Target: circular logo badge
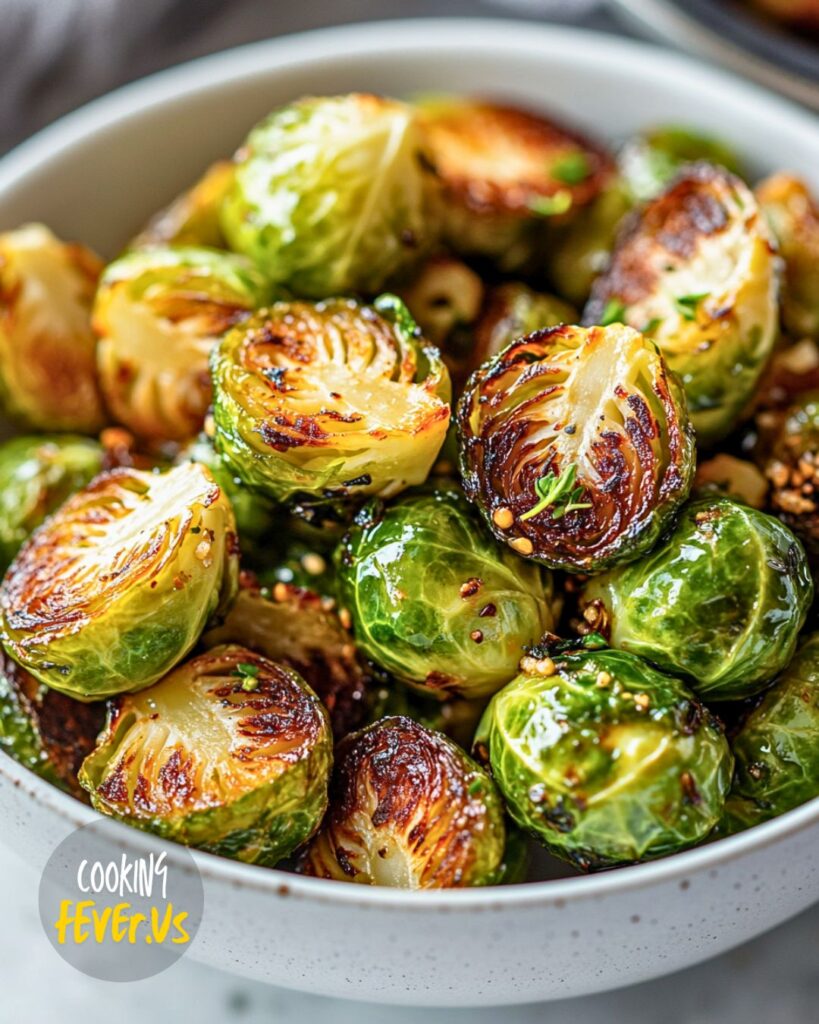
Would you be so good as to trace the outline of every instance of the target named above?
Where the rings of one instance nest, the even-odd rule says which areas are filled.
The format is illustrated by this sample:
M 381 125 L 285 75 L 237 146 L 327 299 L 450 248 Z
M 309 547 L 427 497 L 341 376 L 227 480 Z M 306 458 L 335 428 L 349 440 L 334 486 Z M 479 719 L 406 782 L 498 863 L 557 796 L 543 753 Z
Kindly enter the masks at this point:
M 61 958 L 86 975 L 108 981 L 135 982 L 160 973 L 183 956 L 195 938 L 202 917 L 204 901 L 202 881 L 190 851 L 181 846 L 173 846 L 173 864 L 163 849 L 144 852 L 128 843 L 127 832 L 115 822 L 102 819 L 73 832 L 55 850 L 44 869 L 39 888 L 39 913 L 46 935 Z

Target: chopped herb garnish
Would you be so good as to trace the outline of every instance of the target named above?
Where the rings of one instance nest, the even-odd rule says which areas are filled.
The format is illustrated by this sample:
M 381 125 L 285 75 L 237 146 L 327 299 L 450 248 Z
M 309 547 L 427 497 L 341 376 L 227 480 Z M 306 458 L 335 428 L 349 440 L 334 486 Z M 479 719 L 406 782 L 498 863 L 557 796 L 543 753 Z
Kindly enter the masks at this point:
M 550 471 L 536 481 L 534 487 L 539 500 L 531 509 L 519 517 L 521 521 L 527 520 L 552 506 L 551 519 L 559 519 L 569 512 L 592 507 L 590 502 L 581 502 L 584 490 L 583 486 L 575 486 L 576 466 L 573 465 L 559 474 Z
M 646 334 L 650 334 L 660 326 L 663 324 L 663 317 L 654 317 L 645 324 L 641 330 L 641 333 Z
M 589 160 L 584 152 L 578 150 L 567 153 L 559 158 L 552 164 L 550 173 L 554 179 L 568 185 L 577 185 L 586 180 L 591 174 L 591 166 Z
M 197 526 L 196 527 L 192 527 L 190 531 L 193 534 L 199 534 L 201 531 L 201 527 Z
M 564 214 L 572 207 L 572 195 L 568 190 L 562 189 L 550 196 L 539 196 L 534 198 L 529 201 L 529 208 L 535 213 L 542 216 L 552 216 Z
M 480 778 L 476 778 L 469 784 L 468 789 L 468 795 L 473 796 L 480 794 L 483 788 L 483 783 Z
M 614 298 L 610 298 L 605 305 L 600 321 L 600 326 L 608 326 L 615 323 L 624 323 L 627 310 L 625 305 L 620 299 Z
M 248 692 L 254 691 L 259 685 L 258 677 L 260 670 L 258 666 L 252 664 L 239 662 L 233 674 L 242 678 L 242 689 Z
M 695 319 L 697 308 L 700 302 L 709 296 L 710 292 L 701 292 L 678 297 L 674 300 L 677 310 L 685 320 L 692 321 Z

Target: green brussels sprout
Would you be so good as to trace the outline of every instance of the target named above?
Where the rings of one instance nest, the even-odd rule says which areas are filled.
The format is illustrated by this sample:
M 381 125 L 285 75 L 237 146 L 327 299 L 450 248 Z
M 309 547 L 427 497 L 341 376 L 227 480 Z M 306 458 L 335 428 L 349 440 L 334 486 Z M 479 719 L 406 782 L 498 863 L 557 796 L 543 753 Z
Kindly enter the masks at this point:
M 819 633 L 812 633 L 807 637 L 793 660 L 746 719 L 732 743 L 736 764 L 733 794 L 749 803 L 755 815 L 747 815 L 753 823 L 780 815 L 819 795 Z
M 813 597 L 813 584 L 803 548 L 794 535 L 776 519 L 729 498 L 711 497 L 687 505 L 671 535 L 639 562 L 592 579 L 585 590 L 585 618 L 590 627 L 609 636 L 613 646 L 648 659 L 662 669 L 687 678 L 692 689 L 705 700 L 734 700 L 757 694 L 790 660 Z
M 215 449 L 209 437 L 203 432 L 179 453 L 176 464 L 191 462 L 206 466 L 217 483 L 229 500 L 235 516 L 237 531 L 243 547 L 250 542 L 249 547 L 263 540 L 275 529 L 276 515 L 275 505 L 263 496 L 245 486 Z
M 97 476 L 87 487 L 73 495 L 30 538 L 12 563 L 0 587 L 0 635 L 8 655 L 53 689 L 84 701 L 148 687 L 175 665 L 193 646 L 211 616 L 229 603 L 235 593 L 237 568 L 235 525 L 229 502 L 206 469 L 191 463 L 158 475 L 124 467 Z
M 546 236 L 553 227 L 567 223 L 597 196 L 613 172 L 613 160 L 599 145 L 544 116 L 512 107 L 453 97 L 435 97 L 419 102 L 419 116 L 427 157 L 442 185 L 443 237 L 456 252 L 492 258 L 505 273 L 531 268 L 546 249 Z
M 103 467 L 104 452 L 100 444 L 90 439 L 74 435 L 39 436 L 19 436 L 0 444 L 0 572 L 4 572 L 28 536 L 73 493 L 87 484 Z
M 482 364 L 502 351 L 511 342 L 545 328 L 577 322 L 577 311 L 566 302 L 551 295 L 539 293 L 518 282 L 507 282 L 493 289 L 475 330 L 476 341 L 472 369 L 476 369 Z
M 497 883 L 504 867 L 505 831 L 503 805 L 492 778 L 461 749 L 445 737 L 406 717 L 391 717 L 378 722 L 339 744 L 330 792 L 330 807 L 324 824 L 304 855 L 299 870 L 311 876 L 357 883 L 408 889 L 426 889 L 479 886 Z
M 356 651 L 351 632 L 343 625 L 334 603 L 311 591 L 281 583 L 269 590 L 252 586 L 242 588 L 222 623 L 203 635 L 202 644 L 208 648 L 228 643 L 241 644 L 276 662 L 293 668 L 320 698 L 329 713 L 334 734 L 338 739 L 362 725 L 367 711 L 367 701 L 370 678 Z
M 215 446 L 243 482 L 278 502 L 293 504 L 344 503 L 366 495 L 390 496 L 425 480 L 443 442 L 450 418 L 448 374 L 438 351 L 423 340 L 401 301 L 391 296 L 382 296 L 372 308 L 344 298 L 317 303 L 279 302 L 227 333 L 213 353 Z
M 91 324 L 91 306 L 103 262 L 88 249 L 76 243 L 63 243 L 42 225 L 33 224 L 0 235 L 0 398 L 5 411 L 34 430 L 94 433 L 106 422 L 97 380 L 95 354 L 96 342 Z
M 769 439 L 767 456 L 762 462 L 766 478 L 771 483 L 770 501 L 771 507 L 787 526 L 797 534 L 813 559 L 819 554 L 819 390 L 810 390 L 799 396 L 798 400 L 777 416 Z
M 227 246 L 221 229 L 220 214 L 222 202 L 233 183 L 235 166 L 231 160 L 220 160 L 211 165 L 197 182 L 154 216 L 130 245 L 131 249 L 153 248 L 167 246 L 191 246 L 223 249 Z
M 325 813 L 332 760 L 332 736 L 323 706 L 297 673 L 242 647 L 231 645 L 214 649 L 183 664 L 149 689 L 112 700 L 105 730 L 80 770 L 80 781 L 96 810 L 139 828 L 209 852 L 272 867 L 311 837 Z
M 480 277 L 464 263 L 450 256 L 439 254 L 426 261 L 417 274 L 399 293 L 426 338 L 441 349 L 446 357 L 459 354 L 449 351 L 449 344 L 457 332 L 472 326 L 478 318 L 484 299 L 484 286 Z
M 720 819 L 733 768 L 732 753 L 716 719 L 690 694 L 681 681 L 660 673 L 634 655 L 589 644 L 583 649 L 566 644 L 524 659 L 521 674 L 492 698 L 476 735 L 475 749 L 479 759 L 488 761 L 514 821 L 542 841 L 552 853 L 586 870 L 648 859 L 676 852 L 704 839 Z
M 0 654 L 0 748 L 24 766 L 53 784 L 77 797 L 85 795 L 78 782 L 77 775 L 83 760 L 93 749 L 104 720 L 104 705 L 100 703 L 89 704 L 76 701 L 47 687 L 4 655 Z
M 496 536 L 519 554 L 570 572 L 596 572 L 618 562 L 633 561 L 653 546 L 687 496 L 694 472 L 694 444 L 681 388 L 652 343 L 630 328 L 614 325 L 591 328 L 560 326 L 536 332 L 515 342 L 473 374 L 460 401 L 457 414 L 464 488 L 468 498 L 477 504 Z
M 151 249 L 127 254 L 109 265 L 102 276 L 94 307 L 93 324 L 99 336 L 98 357 L 100 380 L 107 405 L 114 416 L 138 436 L 151 441 L 188 440 L 200 432 L 211 398 L 208 357 L 218 337 L 267 300 L 269 290 L 256 270 L 241 257 L 213 250 L 182 247 Z
M 621 173 L 633 197 L 639 202 L 651 200 L 661 193 L 685 164 L 703 162 L 722 167 L 743 179 L 747 175 L 739 157 L 732 148 L 720 140 L 680 125 L 664 125 L 644 132 L 628 141 L 619 154 L 618 161 Z
M 614 177 L 601 191 L 599 195 L 573 219 L 558 230 L 550 246 L 547 260 L 550 277 L 559 294 L 576 306 L 581 306 L 588 299 L 594 280 L 606 267 L 624 216 L 633 208 L 633 201 L 625 184 L 620 177 Z
M 337 560 L 340 604 L 351 613 L 355 636 L 362 651 L 377 664 L 403 682 L 438 696 L 487 697 L 514 677 L 524 646 L 535 643 L 555 626 L 551 577 L 534 564 L 527 566 L 505 547 L 496 543 L 460 493 L 452 489 L 438 489 L 431 493 L 408 496 L 386 507 L 377 503 L 362 510 L 339 550 Z
M 306 98 L 277 110 L 253 130 L 237 156 L 235 179 L 222 204 L 222 228 L 231 248 L 252 258 L 272 282 L 291 288 L 298 295 L 319 299 L 352 292 L 375 294 L 394 276 L 410 271 L 423 256 L 436 231 L 431 208 L 431 177 L 422 163 L 415 115 L 411 108 L 397 101 L 363 93 L 334 97 Z
M 778 262 L 766 222 L 751 191 L 739 178 L 720 168 L 702 163 L 685 167 L 663 193 L 639 211 L 623 226 L 606 272 L 595 281 L 583 318 L 586 324 L 604 324 L 619 321 L 643 332 L 655 341 L 671 369 L 681 376 L 698 442 L 708 445 L 732 429 L 752 396 L 776 341 L 778 330 Z
M 800 339 L 807 336 L 819 340 L 819 204 L 803 180 L 780 172 L 764 181 L 756 189 L 757 200 L 767 216 L 776 237 L 785 266 L 784 285 L 781 304 L 782 327 L 794 338 Z

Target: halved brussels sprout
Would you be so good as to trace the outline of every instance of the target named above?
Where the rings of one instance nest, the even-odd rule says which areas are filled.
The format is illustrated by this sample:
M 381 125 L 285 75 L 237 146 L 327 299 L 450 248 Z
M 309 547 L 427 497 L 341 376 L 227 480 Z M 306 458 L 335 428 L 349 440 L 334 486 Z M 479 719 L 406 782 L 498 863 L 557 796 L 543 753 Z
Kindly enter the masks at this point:
M 800 396 L 798 400 L 775 419 L 769 442 L 769 456 L 764 463 L 765 474 L 771 485 L 770 501 L 772 508 L 779 516 L 801 539 L 812 556 L 819 555 L 819 391 L 811 390 Z
M 104 705 L 100 703 L 89 704 L 76 701 L 47 687 L 4 655 L 0 655 L 0 748 L 22 764 L 54 785 L 78 797 L 85 796 L 76 778 L 83 760 L 93 749 L 104 720 Z
M 451 488 L 406 497 L 386 507 L 376 504 L 363 509 L 340 548 L 337 559 L 340 603 L 351 613 L 356 641 L 367 656 L 403 682 L 440 696 L 487 697 L 514 677 L 524 646 L 535 643 L 555 626 L 551 577 L 535 565 L 526 566 L 506 547 L 496 544 L 461 494 Z
M 0 588 L 0 625 L 3 645 L 10 656 L 48 686 L 82 700 L 91 700 L 150 686 L 190 651 L 210 617 L 231 600 L 236 588 L 237 547 L 233 514 L 228 501 L 205 468 L 191 463 L 160 474 L 122 468 L 100 475 L 72 497 L 32 535 L 10 567 Z
M 423 340 L 401 301 L 392 296 L 381 296 L 372 308 L 344 298 L 317 303 L 278 302 L 228 333 L 213 353 L 215 444 L 240 479 L 278 502 L 311 504 L 337 502 L 373 494 L 390 496 L 425 480 L 443 442 L 450 418 L 448 374 L 438 351 Z
M 643 656 L 665 670 L 688 678 L 691 688 L 707 700 L 735 700 L 758 693 L 790 661 L 814 594 L 811 576 L 803 548 L 794 535 L 776 519 L 731 499 L 715 497 L 693 502 L 684 510 L 672 534 L 639 562 L 590 580 L 585 593 L 585 618 L 590 627 L 609 636 L 612 646 Z
M 551 567 L 576 572 L 597 571 L 618 562 L 631 561 L 652 547 L 689 491 L 694 470 L 694 444 L 681 389 L 652 343 L 630 328 L 615 324 L 605 327 L 562 326 L 540 331 L 513 343 L 473 375 L 457 409 L 465 494 L 479 507 L 496 536 L 525 557 L 531 557 Z
M 597 195 L 612 173 L 613 161 L 603 148 L 547 117 L 513 107 L 453 97 L 423 99 L 418 108 L 427 157 L 442 183 L 443 197 L 442 208 L 444 237 L 456 252 L 493 258 L 505 272 L 525 268 L 544 247 L 544 236 L 554 224 L 564 223 Z
M 698 442 L 708 444 L 731 430 L 753 392 L 773 348 L 778 328 L 778 261 L 768 227 L 751 191 L 733 174 L 705 163 L 685 167 L 666 190 L 632 217 L 620 234 L 607 271 L 597 279 L 583 317 L 586 324 L 626 323 L 653 338 L 671 369 L 681 375 Z
M 522 674 L 492 698 L 476 735 L 475 750 L 480 760 L 487 759 L 513 819 L 547 846 L 551 852 L 585 870 L 648 859 L 676 852 L 703 840 L 719 821 L 731 779 L 733 757 L 716 719 L 694 699 L 679 680 L 664 675 L 629 653 L 602 649 L 572 647 L 567 643 L 564 647 L 535 653 L 522 663 Z
M 220 213 L 222 201 L 233 183 L 235 168 L 233 161 L 220 160 L 210 166 L 196 183 L 153 217 L 131 244 L 132 249 L 152 248 L 166 246 L 191 246 L 224 249 L 226 245 L 220 222 Z
M 107 724 L 94 752 L 84 761 L 79 778 L 97 810 L 131 825 L 212 853 L 271 867 L 290 854 L 316 831 L 326 808 L 328 783 L 332 762 L 332 737 L 324 708 L 297 673 L 238 645 L 218 647 L 181 665 L 150 689 L 112 700 Z
M 739 798 L 747 800 L 760 821 L 780 815 L 819 795 L 819 633 L 811 633 L 793 660 L 747 718 L 732 743 L 736 761 L 735 779 L 732 793 Z
M 275 111 L 252 131 L 237 158 L 235 180 L 222 205 L 222 226 L 230 247 L 251 257 L 272 282 L 289 287 L 300 295 L 319 299 L 352 292 L 377 293 L 391 278 L 416 266 L 436 231 L 430 207 L 431 177 L 421 162 L 415 114 L 409 105 L 364 93 L 333 97 L 306 98 Z
M 719 453 L 706 461 L 698 464 L 694 484 L 695 491 L 701 493 L 714 493 L 738 499 L 755 509 L 765 508 L 769 486 L 764 476 L 752 462 L 724 453 Z
M 100 444 L 90 439 L 72 435 L 41 436 L 16 437 L 0 445 L 0 572 L 4 572 L 26 539 L 67 497 L 87 484 L 103 467 L 104 451 Z
M 327 708 L 335 736 L 340 738 L 361 725 L 367 711 L 369 676 L 358 657 L 351 633 L 342 623 L 334 604 L 314 592 L 279 583 L 270 590 L 250 586 L 241 588 L 223 623 L 203 635 L 202 643 L 207 647 L 228 643 L 238 643 L 255 650 L 269 659 L 292 667 L 305 680 Z
M 182 247 L 146 250 L 129 254 L 111 263 L 102 276 L 94 308 L 94 327 L 99 335 L 98 360 L 101 384 L 109 410 L 138 436 L 151 441 L 188 440 L 201 430 L 211 398 L 208 357 L 220 334 L 246 317 L 269 297 L 263 279 L 243 258 L 213 250 Z
M 423 889 L 480 886 L 497 883 L 504 861 L 505 831 L 502 801 L 492 780 L 466 753 L 445 737 L 406 717 L 385 718 L 358 734 L 348 737 L 339 747 L 331 788 L 330 808 L 324 825 L 306 852 L 299 870 L 312 876 L 356 883 L 410 889 Z
M 784 329 L 797 339 L 807 336 L 819 339 L 819 204 L 804 181 L 789 174 L 779 173 L 763 181 L 756 189 L 756 197 L 776 236 L 785 265 L 784 285 L 781 308 Z
M 91 307 L 102 263 L 94 253 L 79 244 L 62 242 L 44 226 L 33 224 L 0 235 L 0 394 L 5 410 L 30 428 L 48 431 L 96 432 L 106 420 L 97 382 L 95 354 L 96 341 L 91 326 Z
M 576 310 L 566 302 L 552 295 L 535 292 L 524 284 L 516 282 L 508 282 L 493 288 L 476 328 L 472 369 L 476 369 L 489 359 L 497 355 L 511 342 L 545 328 L 576 322 L 578 318 Z
M 644 132 L 632 138 L 625 144 L 618 157 L 620 171 L 633 197 L 639 201 L 651 200 L 660 194 L 683 166 L 688 163 L 705 162 L 725 168 L 740 177 L 746 177 L 741 160 L 732 148 L 719 139 L 679 125 L 664 125 Z

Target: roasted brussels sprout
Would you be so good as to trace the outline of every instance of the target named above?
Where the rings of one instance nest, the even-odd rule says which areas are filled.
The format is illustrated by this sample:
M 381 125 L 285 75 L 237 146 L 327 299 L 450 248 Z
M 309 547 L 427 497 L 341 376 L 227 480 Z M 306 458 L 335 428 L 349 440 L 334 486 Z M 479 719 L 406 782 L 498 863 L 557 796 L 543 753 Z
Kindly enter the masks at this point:
M 332 760 L 332 736 L 324 709 L 297 673 L 240 646 L 228 645 L 209 651 L 181 665 L 150 689 L 112 700 L 106 727 L 93 753 L 84 761 L 79 777 L 96 810 L 144 829 L 206 851 L 271 867 L 309 839 L 318 826 L 327 805 L 327 789 Z
M 409 889 L 424 889 L 478 886 L 496 883 L 504 862 L 505 830 L 502 802 L 491 777 L 462 750 L 445 737 L 406 717 L 386 718 L 342 742 L 337 752 L 328 816 L 301 863 L 302 873 L 334 880 Z
M 471 748 L 475 730 L 486 706 L 487 699 L 472 700 L 459 698 L 444 700 L 430 699 L 430 695 L 422 693 L 393 679 L 371 688 L 367 705 L 367 724 L 373 724 L 383 718 L 397 716 L 408 717 L 429 729 L 443 734 L 465 749 Z
M 450 379 L 438 351 L 423 340 L 401 301 L 392 296 L 381 296 L 372 308 L 344 298 L 317 303 L 279 302 L 227 333 L 213 354 L 215 445 L 241 480 L 277 501 L 298 504 L 341 502 L 372 494 L 390 496 L 425 480 L 444 439 L 449 421 Z
M 475 330 L 475 347 L 472 370 L 499 353 L 511 342 L 545 328 L 565 324 L 574 324 L 577 320 L 577 312 L 571 305 L 551 295 L 536 292 L 522 283 L 508 282 L 493 289 Z
M 543 116 L 512 107 L 459 98 L 432 98 L 418 104 L 427 157 L 441 181 L 443 196 L 442 208 L 444 237 L 456 252 L 493 258 L 505 272 L 526 268 L 544 248 L 544 234 L 555 224 L 564 223 L 595 198 L 612 173 L 613 161 L 600 146 Z
M 629 653 L 602 649 L 574 649 L 537 652 L 522 663 L 522 673 L 492 698 L 476 735 L 475 750 L 481 760 L 487 758 L 514 821 L 541 840 L 551 852 L 585 870 L 659 857 L 702 841 L 720 819 L 734 764 L 729 746 L 715 718 L 693 698 L 680 681 L 664 675 Z
M 664 192 L 634 215 L 621 231 L 607 271 L 596 281 L 583 318 L 586 324 L 626 323 L 654 339 L 670 367 L 682 377 L 698 442 L 708 445 L 732 429 L 752 394 L 778 337 L 778 265 L 769 231 L 752 193 L 738 177 L 712 165 L 698 164 L 686 167 Z
M 785 270 L 781 309 L 783 325 L 786 331 L 796 338 L 809 337 L 819 339 L 819 205 L 803 180 L 781 172 L 765 180 L 756 189 L 757 200 L 768 218 L 778 242 L 785 265 Z
M 101 474 L 71 498 L 31 536 L 10 567 L 0 588 L 0 625 L 5 651 L 43 683 L 70 696 L 89 700 L 144 688 L 159 679 L 191 649 L 210 617 L 229 602 L 235 592 L 237 567 L 235 525 L 230 504 L 205 468 L 191 463 L 158 475 L 124 468 Z
M 83 487 L 103 468 L 104 451 L 101 445 L 90 439 L 72 435 L 35 435 L 17 437 L 0 445 L 0 572 L 4 572 L 26 539 L 69 495 Z
M 434 344 L 441 348 L 445 356 L 456 354 L 448 351 L 448 345 L 459 330 L 471 327 L 478 318 L 484 300 L 484 286 L 480 277 L 463 262 L 447 255 L 438 255 L 428 260 L 409 284 L 400 290 L 400 295 L 425 336 Z
M 738 499 L 755 509 L 765 508 L 768 491 L 768 484 L 763 474 L 752 462 L 724 453 L 719 453 L 697 466 L 694 484 L 695 491 L 701 493 L 714 493 Z
M 351 94 L 346 96 L 306 98 L 277 110 L 254 129 L 237 157 L 235 180 L 222 205 L 222 226 L 230 247 L 251 257 L 272 282 L 287 286 L 300 295 L 319 299 L 352 292 L 377 293 L 391 278 L 416 266 L 436 233 L 431 204 L 431 177 L 421 161 L 414 110 L 401 102 L 366 94 Z
M 60 242 L 45 226 L 33 224 L 0 235 L 0 397 L 5 410 L 28 427 L 48 431 L 96 432 L 104 423 L 104 412 L 97 382 L 94 336 L 91 325 L 91 307 L 102 263 L 89 249 L 77 244 Z
M 704 162 L 722 167 L 740 177 L 745 177 L 745 172 L 739 157 L 730 147 L 720 140 L 683 126 L 665 125 L 647 131 L 629 140 L 619 154 L 618 161 L 621 173 L 632 196 L 639 201 L 649 200 L 658 196 L 686 163 Z
M 131 244 L 132 249 L 153 248 L 171 245 L 205 247 L 223 249 L 227 246 L 221 229 L 220 216 L 221 204 L 233 182 L 235 166 L 231 160 L 220 160 L 210 166 L 196 183 L 153 217 Z
M 202 642 L 207 647 L 228 643 L 238 643 L 254 650 L 272 660 L 292 667 L 309 684 L 328 710 L 334 733 L 338 739 L 363 724 L 367 709 L 369 675 L 357 655 L 351 634 L 343 625 L 333 602 L 301 588 L 279 583 L 270 590 L 249 586 L 241 589 L 223 623 L 203 635 Z
M 351 613 L 356 640 L 366 655 L 403 682 L 440 696 L 486 697 L 514 677 L 524 646 L 535 643 L 555 626 L 551 577 L 534 565 L 526 566 L 508 549 L 496 543 L 461 495 L 453 489 L 440 489 L 428 494 L 407 496 L 385 508 L 376 502 L 362 511 L 338 551 L 339 602 Z
M 770 501 L 773 509 L 779 516 L 801 539 L 812 557 L 819 555 L 819 390 L 810 390 L 774 420 L 776 424 L 769 442 L 770 452 L 764 464 L 765 474 L 771 485 Z
M 111 263 L 103 274 L 95 303 L 93 321 L 99 337 L 98 360 L 101 384 L 108 407 L 118 420 L 142 438 L 155 441 L 188 440 L 201 430 L 211 395 L 207 358 L 218 337 L 264 302 L 268 292 L 259 274 L 242 258 L 213 250 L 180 247 L 148 250 L 129 254 Z
M 619 568 L 591 580 L 585 592 L 585 617 L 591 628 L 609 635 L 613 646 L 642 656 L 665 670 L 686 677 L 697 694 L 707 700 L 736 700 L 759 692 L 790 660 L 814 593 L 804 549 L 794 535 L 776 519 L 729 498 L 710 497 L 688 505 L 670 536 L 637 564 Z
M 819 795 L 819 633 L 812 633 L 805 641 L 791 663 L 747 718 L 732 744 L 736 760 L 733 794 L 748 801 L 760 821 L 786 812 Z
M 519 554 L 568 571 L 589 572 L 634 559 L 652 547 L 689 491 L 694 470 L 694 444 L 681 390 L 652 343 L 630 328 L 614 325 L 590 328 L 563 326 L 536 332 L 515 342 L 473 375 L 457 408 L 465 494 L 478 505 L 494 533 Z
M 76 701 L 47 687 L 4 655 L 0 655 L 0 748 L 22 764 L 51 783 L 78 797 L 85 796 L 76 778 L 83 760 L 93 749 L 104 720 L 104 707 L 102 703 L 89 704 Z

